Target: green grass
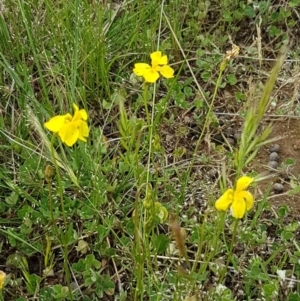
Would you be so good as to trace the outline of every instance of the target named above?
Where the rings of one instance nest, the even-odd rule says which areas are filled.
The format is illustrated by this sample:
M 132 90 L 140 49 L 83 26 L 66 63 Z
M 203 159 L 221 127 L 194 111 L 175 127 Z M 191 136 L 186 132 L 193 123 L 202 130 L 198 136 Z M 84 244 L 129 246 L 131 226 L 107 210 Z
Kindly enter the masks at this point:
M 0 115 L 0 269 L 8 275 L 0 295 L 0 300 L 247 300 L 299 300 L 300 252 L 298 221 L 290 215 L 291 209 L 284 204 L 276 211 L 268 201 L 269 190 L 260 192 L 260 180 L 264 177 L 251 168 L 259 149 L 269 142 L 270 126 L 261 132 L 259 127 L 269 107 L 269 100 L 285 57 L 285 47 L 297 28 L 299 1 L 288 1 L 278 10 L 268 1 L 261 1 L 257 8 L 245 1 L 128 1 L 28 1 L 6 0 L 0 6 L 0 92 L 1 96 Z M 88 111 L 90 134 L 86 143 L 79 142 L 69 149 L 44 128 L 43 124 L 55 115 L 72 113 L 72 102 Z M 228 187 L 234 187 L 236 180 L 245 173 L 257 179 L 251 190 L 255 197 L 255 206 L 242 220 L 236 220 L 227 212 L 216 212 L 214 203 Z M 175 79 L 160 79 L 156 84 L 146 85 L 131 72 L 135 62 L 150 62 L 149 54 L 157 49 L 168 55 L 170 65 L 175 69 Z M 229 144 L 218 145 L 213 138 L 220 127 L 219 112 L 227 113 L 238 112 L 242 123 L 241 142 L 233 147 Z M 261 53 L 247 38 L 257 34 L 256 24 L 259 15 L 262 19 Z M 240 57 L 225 61 L 226 50 L 231 50 L 230 35 L 233 43 L 241 47 Z M 247 82 L 248 77 L 252 77 L 255 100 L 249 97 Z M 299 49 L 294 45 L 288 52 L 298 61 Z M 233 97 L 227 104 L 224 94 L 229 91 Z M 259 57 L 275 59 L 271 65 Z

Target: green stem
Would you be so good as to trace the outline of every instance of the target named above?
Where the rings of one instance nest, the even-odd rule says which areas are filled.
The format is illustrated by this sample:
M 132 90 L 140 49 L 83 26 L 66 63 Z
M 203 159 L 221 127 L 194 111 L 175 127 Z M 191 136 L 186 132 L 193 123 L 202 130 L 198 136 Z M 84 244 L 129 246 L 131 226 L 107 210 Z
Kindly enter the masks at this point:
M 76 99 L 75 92 L 76 85 L 77 81 L 77 77 L 78 57 L 78 51 L 79 31 L 79 0 L 76 0 L 75 3 L 75 28 L 74 47 L 74 52 L 73 50 L 74 56 L 72 62 L 72 80 L 71 91 L 73 99 Z
M 210 117 L 214 104 L 215 99 L 217 94 L 218 89 L 221 82 L 222 76 L 224 69 L 225 69 L 223 65 L 221 65 L 219 75 L 216 84 L 212 99 L 212 100 L 210 104 L 209 109 L 207 113 L 207 117 L 205 120 L 204 125 L 199 138 L 196 145 L 195 151 L 196 153 L 198 149 L 201 141 L 204 135 L 205 130 L 209 125 L 210 121 Z
M 239 221 L 239 219 L 235 219 L 234 229 L 233 230 L 231 242 L 226 264 L 225 268 L 222 270 L 222 274 L 220 278 L 220 283 L 222 283 L 224 279 L 228 269 L 229 263 L 231 260 L 232 262 L 232 254 L 233 248 L 235 241 L 237 232 L 237 228 Z
M 194 152 L 195 155 L 192 158 L 191 163 L 188 170 L 187 174 L 186 181 L 187 182 L 189 178 L 196 159 L 196 155 L 198 151 L 199 147 L 205 132 L 206 128 L 208 128 L 210 121 L 210 116 L 212 111 L 219 86 L 220 85 L 223 73 L 227 65 L 227 61 L 225 60 L 221 63 L 219 75 L 216 83 L 215 88 L 211 102 L 209 106 L 208 112 L 207 112 L 204 124 L 200 135 L 197 141 Z
M 56 221 L 54 217 L 53 203 L 52 190 L 52 183 L 50 182 L 48 182 L 49 196 L 49 203 L 51 219 L 51 224 L 54 228 L 57 236 L 59 235 L 59 232 L 57 226 Z
M 51 141 L 51 153 L 56 172 L 57 179 L 59 191 L 60 200 L 61 204 L 61 208 L 64 222 L 65 227 L 67 226 L 67 222 L 65 210 L 64 205 L 63 187 L 62 184 L 61 177 L 55 154 L 54 145 L 55 135 L 53 135 Z
M 50 146 L 51 150 L 51 154 L 53 159 L 53 163 L 55 167 L 59 193 L 60 198 L 61 210 L 63 216 L 64 226 L 64 227 L 67 232 L 67 221 L 66 214 L 64 206 L 63 185 L 62 184 L 61 177 L 55 154 L 54 143 L 56 135 L 53 135 L 52 137 Z M 72 292 L 71 287 L 71 274 L 69 269 L 68 260 L 68 244 L 67 240 L 62 231 L 61 238 L 61 243 L 63 246 L 64 268 L 67 283 L 69 294 L 70 300 L 73 300 Z
M 204 232 L 206 222 L 208 213 L 208 211 L 206 211 L 203 218 L 203 221 L 200 227 L 199 231 L 200 233 L 198 243 L 197 253 L 195 257 L 195 262 L 192 267 L 191 272 L 191 274 L 193 274 L 197 266 L 199 261 L 200 261 L 202 255 L 202 251 L 203 245 L 205 241 L 204 236 L 205 233 Z M 206 258 L 206 256 L 203 257 Z
M 139 275 L 143 277 L 144 270 L 145 264 L 144 264 L 146 257 L 152 263 L 149 251 L 146 255 L 146 250 L 149 250 L 149 246 L 150 242 L 149 234 L 151 231 L 153 225 L 149 226 L 148 218 L 154 218 L 155 208 L 154 202 L 152 202 L 151 207 L 149 211 L 143 207 L 143 213 L 140 219 L 139 228 L 143 229 L 137 234 L 140 235 L 139 240 L 142 245 L 142 254 L 140 254 L 140 260 L 138 270 Z M 154 89 L 152 99 L 152 107 L 151 118 L 148 110 L 148 84 L 144 81 L 143 90 L 143 99 L 144 103 L 148 129 L 148 142 L 149 148 L 147 164 L 146 177 L 146 182 L 145 195 L 148 196 L 149 194 L 150 171 L 150 167 L 153 155 L 153 149 L 152 142 L 154 134 L 154 126 L 153 128 L 155 109 L 155 96 L 156 84 L 154 84 Z M 135 295 L 135 301 L 139 297 L 141 301 L 143 299 L 144 284 L 143 281 L 138 281 L 137 289 Z M 143 178 L 142 175 L 137 176 L 140 180 Z M 136 204 L 136 208 L 140 207 L 137 202 Z
M 139 189 L 136 194 L 135 201 L 135 214 L 133 218 L 134 222 L 134 238 L 135 246 L 134 244 L 135 256 L 136 264 L 137 282 L 134 295 L 134 300 L 138 300 L 138 297 L 143 287 L 143 261 L 140 259 L 142 258 L 141 254 L 142 250 L 141 247 L 141 240 L 139 228 L 140 219 L 139 214 Z
M 145 81 L 143 84 L 143 98 L 145 110 L 147 120 L 147 124 L 150 129 L 150 127 L 151 123 L 149 122 L 151 122 L 149 114 L 148 105 L 148 101 L 147 97 L 148 93 L 148 85 Z
M 202 222 L 200 231 L 201 231 L 199 239 L 198 244 L 197 254 L 195 259 L 195 263 L 192 268 L 191 273 L 192 274 L 193 274 L 200 260 L 205 261 L 200 265 L 200 269 L 198 274 L 202 276 L 205 272 L 207 268 L 207 267 L 214 257 L 218 250 L 218 244 L 219 238 L 221 231 L 224 227 L 224 221 L 226 216 L 226 212 L 222 212 L 220 213 L 221 217 L 222 218 L 218 219 L 218 224 L 216 229 L 216 233 L 214 233 L 213 238 L 213 243 L 212 241 L 213 248 L 212 250 L 207 248 L 206 249 L 204 255 L 202 250 L 204 242 L 207 240 L 203 237 L 205 237 L 205 233 L 204 231 L 206 223 L 206 218 L 208 213 L 205 214 L 203 222 Z M 200 258 L 202 257 L 203 259 Z M 196 281 L 194 284 L 195 285 Z

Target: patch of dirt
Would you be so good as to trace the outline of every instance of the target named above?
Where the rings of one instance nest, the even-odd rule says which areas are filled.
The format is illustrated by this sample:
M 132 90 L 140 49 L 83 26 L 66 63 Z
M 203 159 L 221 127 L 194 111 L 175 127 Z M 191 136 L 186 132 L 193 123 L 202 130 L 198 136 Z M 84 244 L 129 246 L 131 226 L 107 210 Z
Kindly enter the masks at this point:
M 290 208 L 292 215 L 299 216 L 300 210 L 300 198 L 299 194 L 292 195 L 288 192 L 292 190 L 291 183 L 299 184 L 300 178 L 300 119 L 294 118 L 278 119 L 272 122 L 273 126 L 272 132 L 269 138 L 278 138 L 279 140 L 273 143 L 280 146 L 278 153 L 279 157 L 278 163 L 279 163 L 277 168 L 273 168 L 269 166 L 272 145 L 267 145 L 260 150 L 252 166 L 253 169 L 260 174 L 265 174 L 269 177 L 265 180 L 258 183 L 258 188 L 261 192 L 261 196 L 269 189 L 271 189 L 268 199 L 275 209 L 276 209 L 285 204 Z M 281 187 L 282 191 L 276 191 L 276 182 L 280 188 Z
M 279 207 L 286 205 L 289 207 L 291 215 L 298 218 L 300 213 L 300 194 L 291 194 L 294 185 L 300 185 L 300 117 L 292 116 L 284 117 L 273 115 L 265 116 L 264 127 L 272 123 L 272 131 L 268 139 L 279 139 L 272 144 L 262 147 L 249 167 L 250 170 L 265 178 L 257 183 L 257 198 L 261 198 L 269 191 L 267 198 L 276 212 Z M 192 114 L 184 117 L 179 117 L 178 122 L 174 123 L 170 126 L 165 125 L 160 130 L 162 143 L 165 149 L 170 162 L 191 160 L 196 143 L 201 131 L 196 122 Z M 237 113 L 217 113 L 219 126 L 211 128 L 211 133 L 210 140 L 217 145 L 222 145 L 229 151 L 237 147 L 240 131 L 243 125 L 243 121 Z M 211 184 L 218 178 L 218 171 L 222 160 L 215 151 L 210 152 L 206 142 L 201 143 L 200 149 L 202 154 L 206 154 L 215 163 L 211 166 L 208 162 L 206 167 L 202 166 L 197 167 L 201 172 L 202 176 L 193 178 L 193 183 L 201 180 Z M 278 157 L 278 166 L 270 166 L 271 147 L 275 144 L 279 146 Z M 203 178 L 204 174 L 211 178 L 209 181 Z M 195 175 L 195 168 L 191 174 Z M 210 175 L 215 171 L 217 175 Z M 282 190 L 275 190 L 279 186 Z M 189 116 L 188 123 L 186 121 Z

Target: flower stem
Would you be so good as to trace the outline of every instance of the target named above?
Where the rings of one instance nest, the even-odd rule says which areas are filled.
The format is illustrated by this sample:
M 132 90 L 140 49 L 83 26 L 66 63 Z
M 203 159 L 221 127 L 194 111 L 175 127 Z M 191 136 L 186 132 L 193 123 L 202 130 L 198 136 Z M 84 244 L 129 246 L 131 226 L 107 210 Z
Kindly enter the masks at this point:
M 188 170 L 186 179 L 188 180 L 196 159 L 196 155 L 198 151 L 199 147 L 205 132 L 206 128 L 208 128 L 210 123 L 210 116 L 212 111 L 219 86 L 220 85 L 223 73 L 227 65 L 227 61 L 225 60 L 221 63 L 220 68 L 220 69 L 217 81 L 215 87 L 211 102 L 209 106 L 201 133 L 198 139 L 195 147 L 194 152 L 195 155 L 193 156 Z
M 144 82 L 143 85 L 143 98 L 145 110 L 147 120 L 147 124 L 149 128 L 151 124 L 150 122 L 151 122 L 149 114 L 148 105 L 148 86 L 147 82 Z
M 63 214 L 64 227 L 67 233 L 67 221 L 66 214 L 64 206 L 63 185 L 62 184 L 61 177 L 55 153 L 54 147 L 54 143 L 56 135 L 53 135 L 51 142 L 50 149 L 51 147 L 51 154 L 53 159 L 53 163 L 55 167 L 56 173 L 56 178 L 58 183 L 58 187 L 60 199 L 61 208 L 62 216 Z M 70 300 L 73 300 L 72 292 L 71 287 L 71 274 L 69 269 L 68 260 L 68 243 L 67 239 L 66 234 L 64 235 L 62 231 L 60 239 L 63 247 L 64 269 L 69 295 Z M 52 221 L 54 220 L 53 211 L 51 217 Z
M 228 253 L 226 265 L 224 269 L 222 270 L 222 274 L 220 279 L 220 283 L 222 283 L 227 272 L 230 261 L 232 261 L 232 254 L 233 248 L 235 241 L 237 232 L 237 228 L 239 221 L 239 219 L 235 219 L 233 233 L 232 232 L 232 237 L 230 245 L 229 253 Z

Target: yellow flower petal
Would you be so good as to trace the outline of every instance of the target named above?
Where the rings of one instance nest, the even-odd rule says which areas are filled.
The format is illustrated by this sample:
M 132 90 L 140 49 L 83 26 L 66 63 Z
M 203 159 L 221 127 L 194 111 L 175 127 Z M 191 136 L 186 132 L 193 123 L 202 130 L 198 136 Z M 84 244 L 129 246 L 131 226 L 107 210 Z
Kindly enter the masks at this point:
M 237 192 L 245 190 L 253 181 L 254 179 L 250 177 L 244 176 L 242 177 L 237 180 L 236 189 Z
M 152 61 L 152 70 L 160 72 L 159 71 L 161 70 L 161 66 L 159 65 L 157 61 Z
M 159 64 L 162 65 L 167 65 L 168 64 L 168 60 L 167 55 L 165 55 L 161 57 L 158 61 Z
M 3 287 L 6 279 L 6 273 L 0 270 L 0 291 Z
M 62 141 L 62 142 L 66 143 L 66 145 L 70 147 L 73 146 L 78 139 L 79 137 L 79 130 L 78 126 L 76 122 L 72 122 L 61 128 L 59 132 L 59 135 Z
M 146 70 L 152 69 L 150 68 L 152 67 L 148 64 L 144 63 L 136 63 L 134 66 L 133 72 L 137 75 L 139 76 L 143 76 Z
M 173 78 L 174 76 L 174 72 L 173 68 L 169 67 L 171 66 L 166 65 L 164 66 L 162 66 L 160 70 L 161 75 L 166 78 Z
M 246 211 L 246 202 L 241 198 L 235 198 L 231 206 L 231 210 L 233 217 L 238 219 L 243 218 L 244 215 Z
M 242 200 L 246 203 L 246 207 L 247 211 L 251 209 L 252 209 L 254 202 L 254 198 L 252 194 L 248 191 L 240 191 L 235 193 L 234 199 L 241 200 Z
M 155 51 L 157 52 L 152 52 L 150 55 L 152 61 L 159 61 L 162 57 L 162 52 L 160 51 Z
M 158 51 L 151 53 L 150 58 L 151 56 L 151 60 L 152 66 L 155 65 L 166 65 L 168 64 L 168 60 L 167 55 L 162 56 L 162 52 L 161 51 Z
M 143 75 L 144 78 L 146 82 L 152 83 L 156 82 L 159 77 L 159 73 L 156 71 L 152 69 L 148 69 L 150 70 L 145 71 Z
M 52 118 L 47 122 L 43 125 L 49 130 L 55 133 L 59 132 L 59 131 L 66 123 L 71 121 L 72 117 L 70 114 L 65 114 L 67 115 L 59 115 Z
M 89 133 L 89 128 L 86 122 L 84 121 L 80 121 L 79 130 L 79 135 L 78 139 L 82 140 L 82 141 L 86 142 L 85 136 L 86 137 L 88 137 Z
M 88 115 L 86 111 L 87 110 L 82 109 L 80 111 L 79 109 L 80 116 L 81 114 L 81 119 L 83 120 L 87 120 L 88 119 Z
M 73 104 L 73 108 L 75 112 L 74 115 L 75 115 L 78 110 L 79 112 L 79 110 L 78 106 L 74 103 Z
M 233 197 L 234 193 L 233 189 L 229 189 L 224 192 L 224 193 L 215 203 L 215 208 L 219 211 L 226 211 L 233 202 Z
M 78 106 L 74 103 L 73 102 L 74 113 L 74 117 L 73 115 L 72 121 L 75 121 L 80 119 L 87 120 L 88 116 L 86 110 L 84 109 L 79 110 Z

